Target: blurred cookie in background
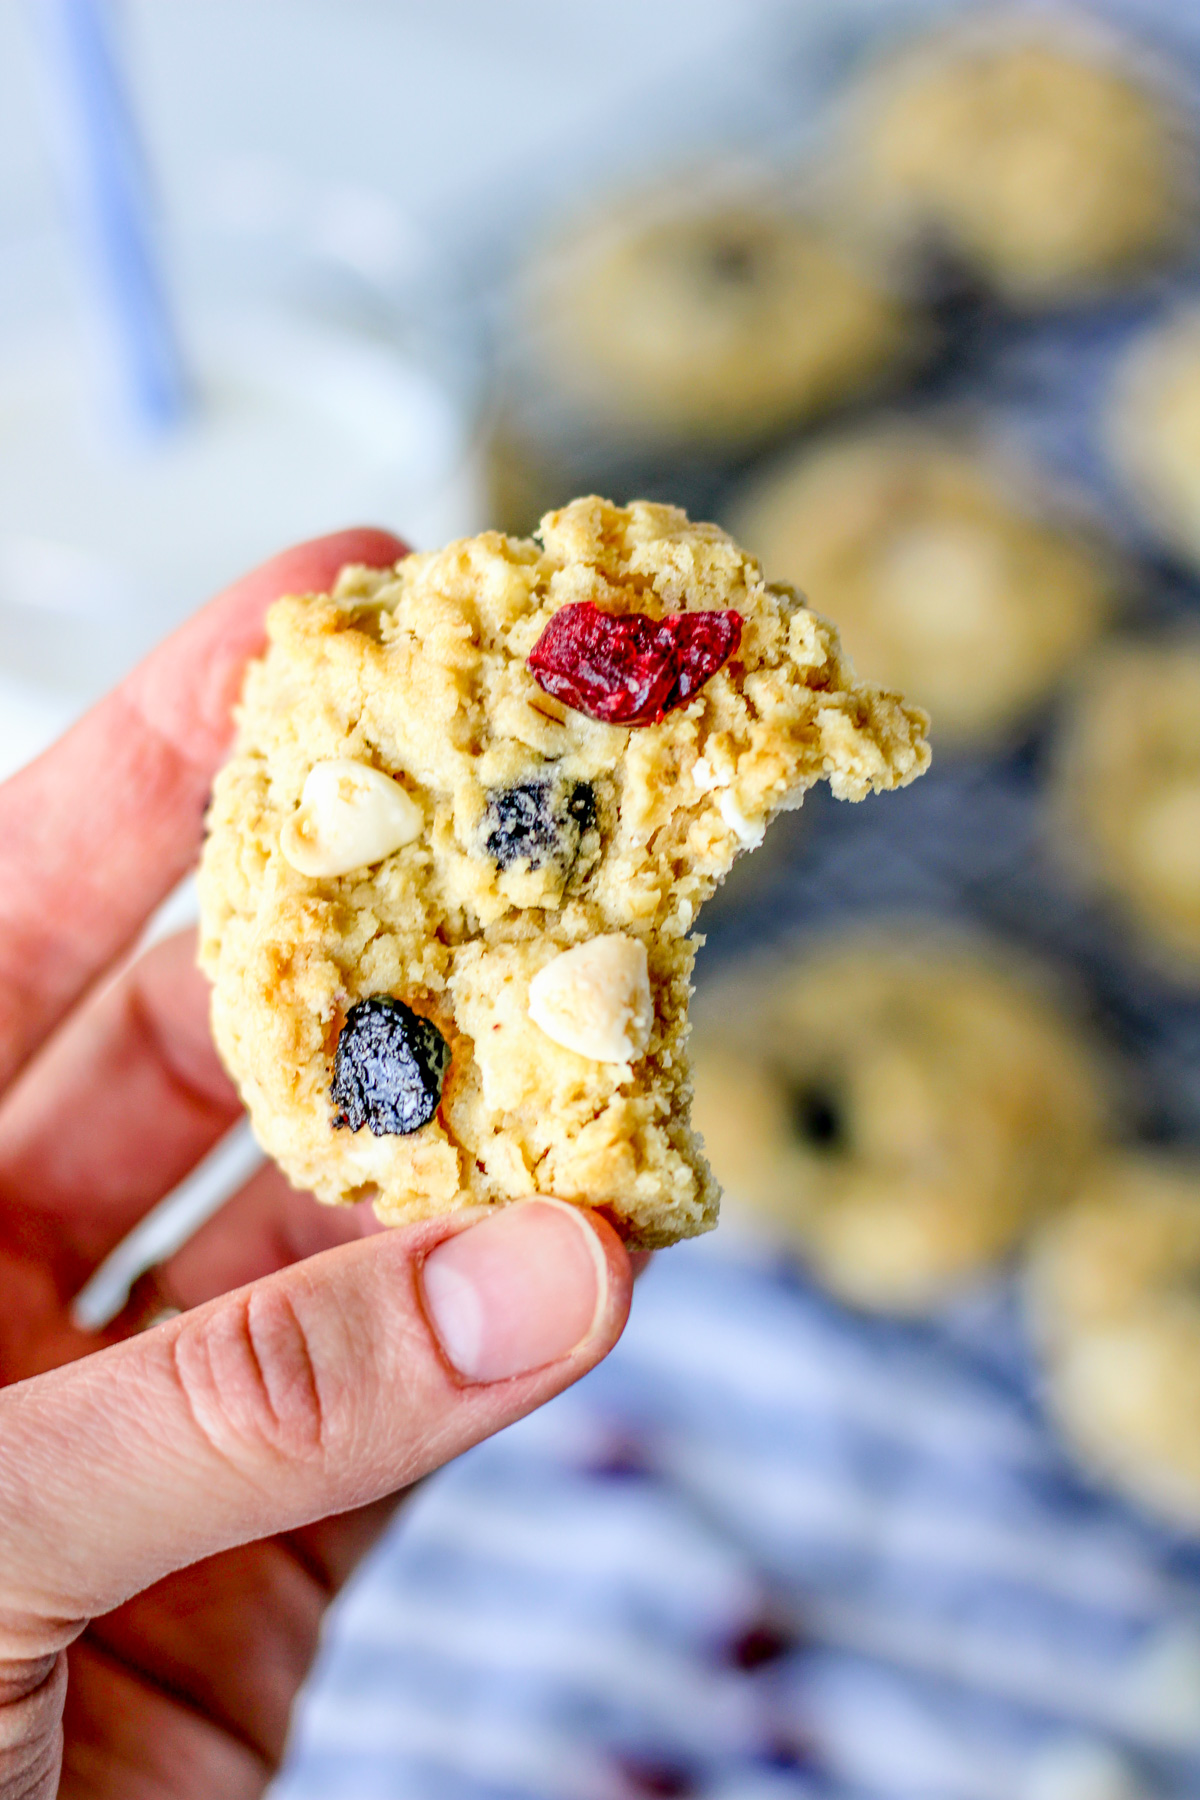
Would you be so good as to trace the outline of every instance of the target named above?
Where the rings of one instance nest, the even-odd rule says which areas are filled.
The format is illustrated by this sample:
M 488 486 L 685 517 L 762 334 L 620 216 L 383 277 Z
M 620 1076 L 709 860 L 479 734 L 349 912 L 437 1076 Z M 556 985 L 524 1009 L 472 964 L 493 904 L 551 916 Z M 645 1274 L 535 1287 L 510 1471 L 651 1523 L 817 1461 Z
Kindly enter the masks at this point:
M 766 188 L 700 180 L 691 189 L 674 184 L 628 198 L 587 219 L 544 251 L 529 272 L 526 299 L 527 353 L 540 376 L 606 427 L 645 441 L 728 446 L 755 442 L 860 394 L 912 360 L 921 336 L 910 310 L 820 222 L 788 208 Z
M 1191 305 L 1174 313 L 1135 340 L 1118 374 L 1105 432 L 1111 458 L 1152 529 L 1192 568 L 1200 567 L 1200 305 Z
M 1097 648 L 1083 670 L 1063 722 L 1050 814 L 1054 842 L 1082 877 L 1103 890 L 1139 936 L 1142 946 L 1177 978 L 1192 984 L 1200 980 L 1200 632 L 1189 631 L 1150 640 L 1116 639 Z
M 1115 606 L 1117 579 L 1113 562 L 1090 537 L 1045 515 L 1033 472 L 1015 470 L 970 442 L 895 421 L 839 435 L 769 467 L 728 504 L 731 527 L 763 565 L 768 577 L 797 584 L 817 611 L 837 624 L 851 659 L 869 678 L 911 694 L 931 713 L 934 747 L 992 745 L 1012 734 L 1059 681 L 1065 669 L 1106 624 Z
M 695 1125 L 731 1210 L 745 1209 L 800 1253 L 828 1288 L 855 1305 L 899 1312 L 926 1310 L 1008 1253 L 1034 1220 L 1067 1200 L 1106 1135 L 1109 1088 L 1104 1062 L 1082 1024 L 1053 998 L 1049 978 L 986 944 L 897 927 L 846 934 L 735 969 L 701 993 L 694 1010 Z
M 1193 1528 L 1200 1527 L 1200 1160 L 1142 1153 L 1127 1153 L 1097 1167 L 1074 1206 L 1040 1232 L 1030 1256 L 1028 1287 L 1033 1324 L 1044 1354 L 1047 1400 L 1068 1439 L 1088 1464 L 1136 1500 Z
M 839 188 L 866 239 L 916 274 L 931 277 L 958 269 L 1021 307 L 1073 300 L 1110 288 L 1172 258 L 1185 242 L 1191 214 L 1192 139 L 1180 107 L 1134 49 L 1088 21 L 1002 9 L 932 33 L 885 58 L 864 76 L 845 108 Z
M 529 537 L 547 512 L 558 510 L 575 496 L 570 468 L 519 427 L 515 421 L 501 412 L 493 421 L 483 445 L 488 527 L 515 537 Z M 606 485 L 584 482 L 582 486 Z

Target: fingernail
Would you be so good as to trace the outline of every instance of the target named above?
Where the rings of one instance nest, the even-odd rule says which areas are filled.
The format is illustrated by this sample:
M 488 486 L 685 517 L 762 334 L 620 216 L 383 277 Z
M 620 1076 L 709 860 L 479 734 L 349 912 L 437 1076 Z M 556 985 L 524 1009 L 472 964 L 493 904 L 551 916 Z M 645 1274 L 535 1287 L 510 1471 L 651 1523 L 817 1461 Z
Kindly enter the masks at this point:
M 608 1273 L 603 1248 L 585 1215 L 565 1202 L 540 1198 L 516 1203 L 438 1245 L 425 1260 L 421 1276 L 425 1310 L 447 1360 L 469 1382 L 491 1382 L 530 1372 L 562 1359 L 592 1336 L 607 1299 Z

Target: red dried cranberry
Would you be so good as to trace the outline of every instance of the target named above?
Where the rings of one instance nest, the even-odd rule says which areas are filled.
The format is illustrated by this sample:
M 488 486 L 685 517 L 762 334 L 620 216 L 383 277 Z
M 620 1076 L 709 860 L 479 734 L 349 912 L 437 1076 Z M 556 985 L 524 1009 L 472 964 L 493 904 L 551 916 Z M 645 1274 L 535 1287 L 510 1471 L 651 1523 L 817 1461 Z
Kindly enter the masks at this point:
M 640 726 L 658 723 L 667 712 L 686 704 L 739 648 L 743 621 L 735 610 L 670 614 L 657 621 L 644 614 L 612 615 L 587 601 L 565 605 L 552 618 L 529 654 L 528 666 L 541 687 L 556 698 L 595 719 L 615 725 Z
M 752 1624 L 734 1639 L 728 1650 L 729 1660 L 737 1667 L 748 1672 L 785 1657 L 795 1646 L 795 1639 L 772 1619 L 763 1619 Z
M 685 1800 L 697 1792 L 695 1779 L 687 1769 L 674 1763 L 634 1755 L 622 1757 L 619 1763 L 620 1771 L 630 1794 L 650 1800 Z

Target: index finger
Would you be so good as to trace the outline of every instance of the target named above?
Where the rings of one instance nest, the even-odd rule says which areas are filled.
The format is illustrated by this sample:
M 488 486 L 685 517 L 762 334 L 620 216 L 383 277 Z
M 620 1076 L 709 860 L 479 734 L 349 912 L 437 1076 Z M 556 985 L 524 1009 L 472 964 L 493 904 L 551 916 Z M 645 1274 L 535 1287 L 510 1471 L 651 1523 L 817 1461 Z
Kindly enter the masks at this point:
M 6 1084 L 93 980 L 132 944 L 147 916 L 186 872 L 196 858 L 211 781 L 229 743 L 231 716 L 246 660 L 262 645 L 264 613 L 273 600 L 288 592 L 324 591 L 348 562 L 385 567 L 407 553 L 407 546 L 387 532 L 364 528 L 327 536 L 283 552 L 225 591 L 157 649 L 45 754 L 0 787 L 0 1087 Z

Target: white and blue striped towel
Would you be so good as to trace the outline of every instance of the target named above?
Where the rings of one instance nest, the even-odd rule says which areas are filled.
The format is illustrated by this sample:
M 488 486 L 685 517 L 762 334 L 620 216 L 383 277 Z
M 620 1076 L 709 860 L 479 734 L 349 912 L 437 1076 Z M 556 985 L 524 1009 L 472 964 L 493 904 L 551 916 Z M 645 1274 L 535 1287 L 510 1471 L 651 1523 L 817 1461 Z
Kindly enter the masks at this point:
M 998 1283 L 929 1324 L 864 1319 L 846 1312 L 765 1252 L 722 1236 L 660 1256 L 640 1286 L 629 1331 L 609 1361 L 569 1394 L 444 1472 L 417 1496 L 335 1611 L 274 1800 L 628 1800 L 637 1795 L 696 1795 L 708 1800 L 1156 1800 L 1200 1794 L 1200 1547 L 1141 1518 L 1087 1482 L 1043 1421 L 1013 1288 Z

